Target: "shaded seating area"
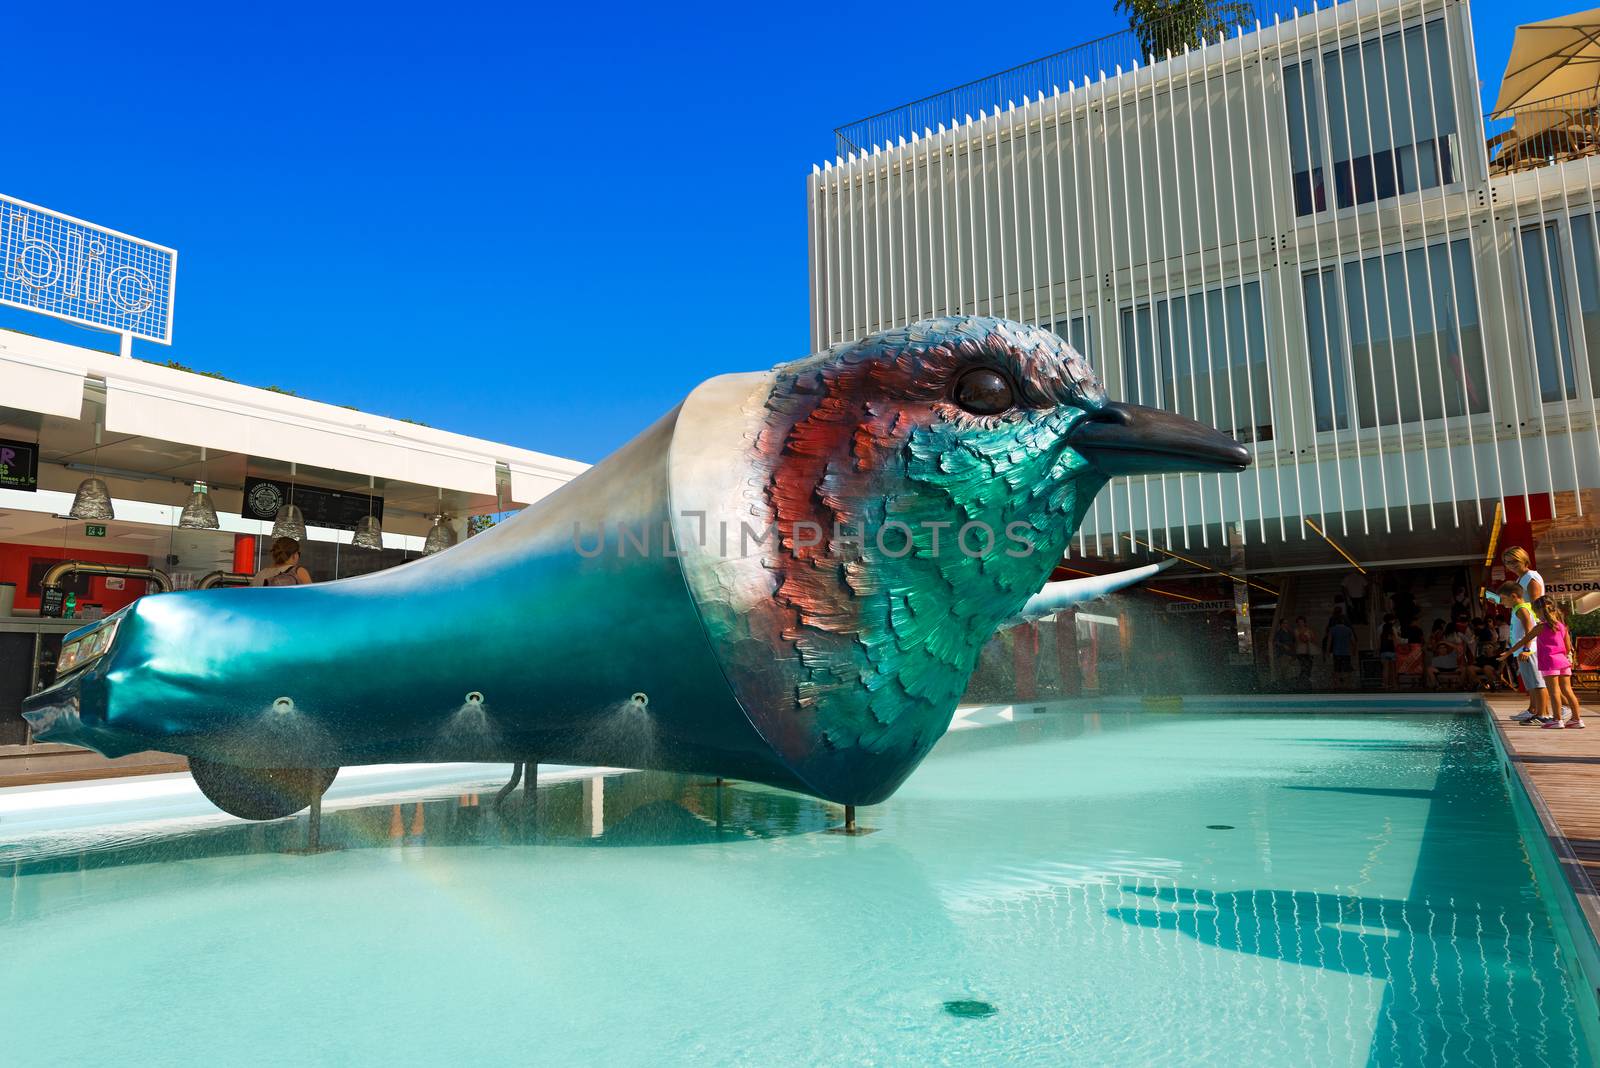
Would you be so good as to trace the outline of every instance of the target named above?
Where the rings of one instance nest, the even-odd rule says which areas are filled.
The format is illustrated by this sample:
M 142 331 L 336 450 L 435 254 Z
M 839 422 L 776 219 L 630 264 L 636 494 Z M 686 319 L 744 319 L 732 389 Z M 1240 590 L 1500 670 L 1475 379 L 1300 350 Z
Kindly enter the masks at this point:
M 1518 26 L 1494 110 L 1486 117 L 1487 149 L 1491 173 L 1508 174 L 1594 155 L 1600 142 L 1600 33 L 1600 9 Z M 1495 130 L 1495 126 L 1510 122 L 1509 127 Z
M 1600 154 L 1600 108 L 1593 102 L 1594 92 L 1584 94 L 1591 99 L 1588 103 L 1562 98 L 1554 102 L 1533 105 L 1516 110 L 1511 127 L 1488 138 L 1486 143 L 1491 173 L 1497 175 L 1515 173 Z

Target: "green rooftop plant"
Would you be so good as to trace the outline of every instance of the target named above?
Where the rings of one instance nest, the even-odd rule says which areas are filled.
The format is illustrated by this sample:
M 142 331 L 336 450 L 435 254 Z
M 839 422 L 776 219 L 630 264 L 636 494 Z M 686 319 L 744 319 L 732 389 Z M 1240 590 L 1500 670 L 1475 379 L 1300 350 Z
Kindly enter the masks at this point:
M 144 361 L 167 368 L 226 382 L 249 385 L 220 372 L 198 369 L 172 359 L 161 361 L 144 359 Z M 282 395 L 293 397 L 302 397 L 296 390 L 270 384 L 253 388 L 259 388 Z M 400 421 L 423 427 L 432 428 L 430 424 L 418 420 L 401 417 L 393 417 Z M 336 405 L 352 411 L 363 411 L 353 405 Z
M 1179 54 L 1186 48 L 1198 48 L 1202 41 L 1213 41 L 1231 32 L 1238 25 L 1252 23 L 1255 17 L 1253 7 L 1243 0 L 1116 0 L 1115 10 L 1128 14 L 1130 28 L 1139 41 L 1142 54 L 1160 60 L 1170 53 Z

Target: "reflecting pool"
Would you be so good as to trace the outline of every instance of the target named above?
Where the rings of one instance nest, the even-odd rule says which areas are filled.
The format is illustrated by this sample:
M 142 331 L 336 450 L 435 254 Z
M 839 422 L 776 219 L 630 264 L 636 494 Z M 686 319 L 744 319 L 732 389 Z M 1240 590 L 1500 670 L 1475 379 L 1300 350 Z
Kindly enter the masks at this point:
M 295 1064 L 510 1062 L 760 1064 L 1590 1064 L 1555 927 L 1537 891 L 1485 724 L 1475 716 L 1245 715 L 1053 712 L 1014 724 L 952 732 L 891 802 L 860 812 L 865 836 L 832 835 L 838 808 L 765 788 L 656 774 L 544 781 L 535 813 L 493 796 L 509 769 L 478 765 L 343 776 L 330 793 L 321 838 L 337 850 L 302 856 L 305 817 L 254 826 L 211 814 L 182 779 L 0 796 L 0 1001 L 7 1007 L 4 1042 L 20 1064 L 158 1063 Z

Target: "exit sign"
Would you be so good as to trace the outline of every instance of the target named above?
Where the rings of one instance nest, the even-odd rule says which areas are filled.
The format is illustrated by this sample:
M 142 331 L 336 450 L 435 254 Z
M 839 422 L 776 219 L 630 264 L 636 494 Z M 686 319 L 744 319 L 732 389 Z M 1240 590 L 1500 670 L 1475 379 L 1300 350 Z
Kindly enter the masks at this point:
M 107 532 L 107 527 L 102 524 L 86 524 L 85 529 L 85 536 L 89 537 L 102 538 L 106 536 Z

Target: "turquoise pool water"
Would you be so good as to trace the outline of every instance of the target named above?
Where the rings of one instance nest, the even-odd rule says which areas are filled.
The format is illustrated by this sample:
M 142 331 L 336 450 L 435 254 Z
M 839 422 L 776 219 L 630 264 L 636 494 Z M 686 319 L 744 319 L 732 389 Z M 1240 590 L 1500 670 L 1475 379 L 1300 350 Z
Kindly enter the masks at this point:
M 511 807 L 495 813 L 488 768 L 469 768 L 369 797 L 334 794 L 323 837 L 346 848 L 312 857 L 283 854 L 304 832 L 299 820 L 257 826 L 181 813 L 16 810 L 0 804 L 0 996 L 9 1063 L 427 1064 L 533 1062 L 633 1064 L 1469 1064 L 1590 1064 L 1552 920 L 1537 893 L 1485 726 L 1477 717 L 1060 713 L 951 735 L 890 803 L 860 813 L 872 835 L 824 834 L 838 810 L 776 791 L 657 775 L 607 778 L 602 799 L 576 781 L 543 788 L 534 844 Z M 954 1000 L 987 1002 L 992 1014 L 962 1018 L 942 1008 Z

